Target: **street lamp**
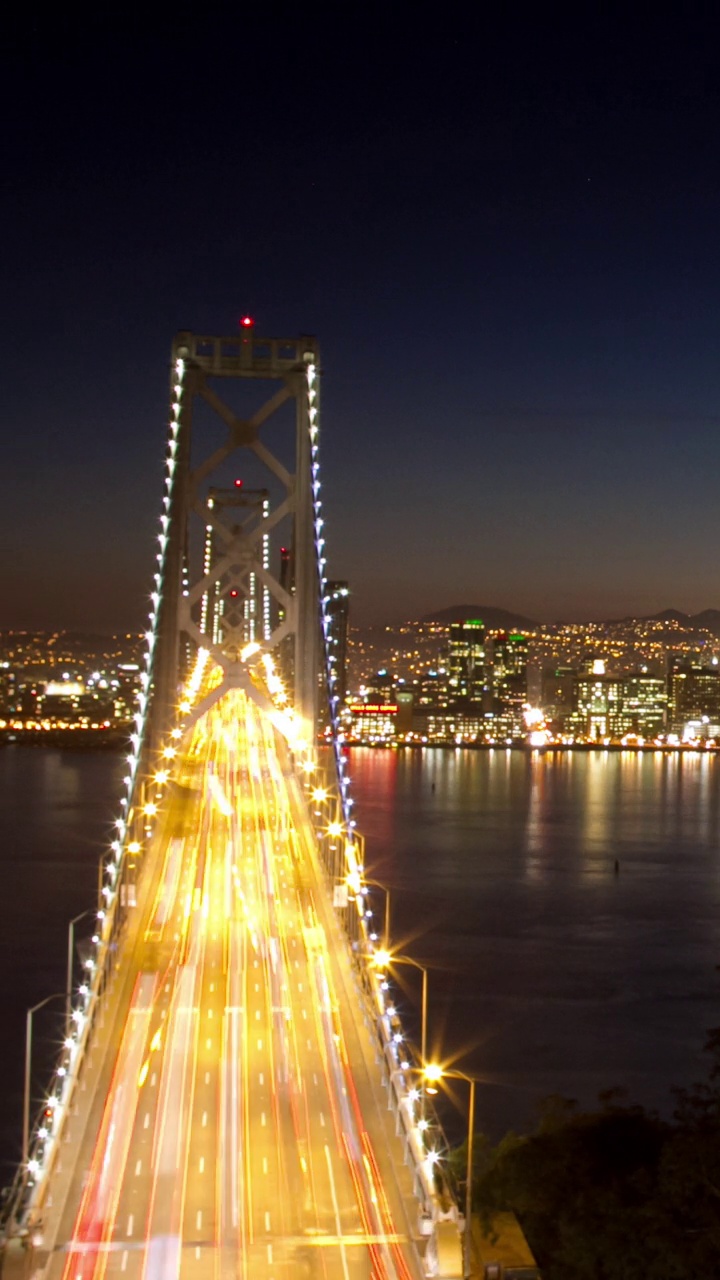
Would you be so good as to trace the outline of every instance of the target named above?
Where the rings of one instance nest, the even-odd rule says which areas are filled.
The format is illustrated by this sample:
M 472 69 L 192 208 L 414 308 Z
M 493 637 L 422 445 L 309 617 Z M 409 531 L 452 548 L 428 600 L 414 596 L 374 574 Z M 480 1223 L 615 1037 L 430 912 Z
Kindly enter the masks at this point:
M 69 921 L 68 928 L 67 962 L 66 979 L 66 1013 L 67 1023 L 69 1028 L 72 1009 L 72 988 L 74 949 L 74 940 L 75 924 L 88 915 L 96 914 L 93 909 L 88 909 L 78 914 Z
M 427 1083 L 432 1086 L 444 1079 L 460 1079 L 469 1084 L 468 1134 L 467 1145 L 466 1190 L 464 1244 L 464 1270 L 466 1278 L 471 1275 L 471 1226 L 472 1202 L 473 1144 L 476 1078 L 454 1069 L 445 1069 L 437 1064 L 426 1064 L 424 1072 L 424 1077 Z M 436 1092 L 432 1087 L 429 1092 Z
M 427 967 L 411 957 L 392 954 L 386 949 L 375 951 L 373 959 L 375 964 L 378 968 L 388 968 L 394 964 L 409 965 L 419 970 L 422 974 L 421 1021 L 421 1066 L 424 1074 L 427 1061 L 427 1022 L 428 1000 L 428 972 Z M 421 1094 L 421 1118 L 425 1120 L 425 1103 L 426 1091 L 423 1087 Z
M 50 994 L 26 1011 L 26 1034 L 23 1109 L 22 1146 L 22 1169 L 27 1169 L 29 1154 L 30 1089 L 31 1085 L 32 1033 L 33 1015 L 52 1000 L 58 998 L 66 999 L 66 991 Z

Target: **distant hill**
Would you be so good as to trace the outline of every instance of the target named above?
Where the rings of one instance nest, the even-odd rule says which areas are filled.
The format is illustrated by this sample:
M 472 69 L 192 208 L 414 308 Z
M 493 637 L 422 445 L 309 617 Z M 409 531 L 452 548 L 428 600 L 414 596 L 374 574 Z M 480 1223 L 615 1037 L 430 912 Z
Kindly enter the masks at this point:
M 684 626 L 688 626 L 693 624 L 692 616 L 673 608 L 668 608 L 641 620 L 646 620 L 670 622 L 677 622 Z
M 643 615 L 639 617 L 631 615 L 621 621 L 623 622 L 640 621 L 674 622 L 689 629 L 706 629 L 716 636 L 720 636 L 720 610 L 714 609 L 707 609 L 697 614 L 692 615 L 673 608 L 669 608 L 652 615 Z
M 482 620 L 488 630 L 534 630 L 538 628 L 538 623 L 521 615 L 497 607 L 477 605 L 459 605 L 428 614 L 421 618 L 421 622 L 431 622 L 449 625 L 452 623 L 475 619 Z
M 692 624 L 697 627 L 702 627 L 708 630 L 715 635 L 720 637 L 720 610 L 716 609 L 707 609 L 691 617 Z
M 489 630 L 537 630 L 541 624 L 520 614 L 496 607 L 471 604 L 454 606 L 427 614 L 421 618 L 421 622 L 430 622 L 448 625 L 470 619 L 481 619 Z M 668 608 L 651 615 L 629 615 L 623 618 L 597 619 L 599 623 L 609 626 L 636 621 L 654 621 L 678 624 L 691 630 L 704 628 L 720 638 L 720 609 L 707 609 L 693 616 L 674 608 Z

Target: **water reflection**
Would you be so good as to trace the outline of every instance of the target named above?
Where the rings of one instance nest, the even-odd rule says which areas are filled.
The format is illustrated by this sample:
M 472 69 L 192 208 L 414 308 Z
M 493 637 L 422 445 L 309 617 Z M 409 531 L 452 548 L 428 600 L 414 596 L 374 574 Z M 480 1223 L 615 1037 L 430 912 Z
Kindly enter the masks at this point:
M 716 761 L 708 756 L 622 753 L 529 753 L 502 751 L 356 752 L 351 757 L 359 825 L 368 840 L 368 860 L 393 889 L 394 930 L 412 941 L 415 955 L 433 965 L 431 1015 L 442 1028 L 448 1053 L 471 1047 L 466 1065 L 503 1083 L 492 1088 L 488 1108 L 495 1129 L 525 1120 L 535 1096 L 558 1091 L 590 1103 L 599 1089 L 619 1083 L 648 1105 L 666 1106 L 668 1087 L 700 1075 L 705 1028 L 720 1022 L 717 975 L 720 914 L 719 775 Z

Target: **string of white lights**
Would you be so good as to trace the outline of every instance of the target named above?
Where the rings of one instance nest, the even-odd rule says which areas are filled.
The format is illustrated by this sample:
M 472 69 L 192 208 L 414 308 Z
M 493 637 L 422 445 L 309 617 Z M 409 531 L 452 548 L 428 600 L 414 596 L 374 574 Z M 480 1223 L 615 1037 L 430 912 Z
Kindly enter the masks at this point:
M 49 1089 L 43 1101 L 39 1123 L 32 1136 L 26 1171 L 21 1170 L 31 1194 L 37 1193 L 52 1162 L 73 1089 L 102 982 L 106 959 L 116 920 L 120 884 L 125 856 L 141 852 L 140 842 L 128 840 L 128 820 L 136 790 L 138 771 L 146 732 L 168 544 L 186 366 L 181 358 L 174 364 L 168 432 L 164 487 L 157 552 L 148 628 L 145 633 L 146 648 L 133 721 L 134 727 L 129 739 L 131 750 L 127 757 L 128 771 L 123 780 L 124 790 L 120 800 L 121 814 L 115 821 L 115 836 L 110 845 L 110 856 L 104 865 L 95 929 L 91 941 L 92 950 L 84 962 L 84 980 L 74 994 L 61 1055 Z M 160 773 L 155 780 L 167 781 L 167 774 Z
M 331 645 L 330 597 L 325 569 L 326 565 L 325 542 L 321 492 L 318 371 L 313 362 L 306 366 L 311 463 L 314 538 L 318 574 L 323 663 L 329 701 L 331 740 L 337 777 L 343 830 L 335 833 L 343 836 L 347 884 L 354 890 L 371 985 L 382 1025 L 389 1071 L 395 1078 L 395 1090 L 408 1118 L 417 1160 L 422 1163 L 430 1181 L 432 1170 L 439 1157 L 438 1149 L 428 1145 L 430 1138 L 426 1106 L 421 1115 L 416 1112 L 421 1092 L 411 1084 L 413 1067 L 402 1026 L 392 998 L 388 978 L 375 967 L 378 936 L 371 926 L 373 914 L 364 901 L 370 887 L 362 884 L 363 870 L 350 790 L 350 779 L 343 750 L 344 736 L 340 720 L 339 682 Z

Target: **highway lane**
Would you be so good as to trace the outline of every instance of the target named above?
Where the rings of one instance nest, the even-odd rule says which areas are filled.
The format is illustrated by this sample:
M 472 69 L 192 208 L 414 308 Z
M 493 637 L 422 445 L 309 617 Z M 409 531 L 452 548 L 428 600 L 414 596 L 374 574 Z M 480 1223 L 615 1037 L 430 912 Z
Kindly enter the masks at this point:
M 200 721 L 177 772 L 187 791 L 168 790 L 166 836 L 148 855 L 162 861 L 157 890 L 145 903 L 133 999 L 121 1034 L 101 1122 L 79 1157 L 88 1174 L 80 1206 L 67 1206 L 48 1273 L 50 1280 L 101 1280 L 106 1274 L 143 1280 L 248 1276 L 278 1280 L 307 1276 L 362 1280 L 408 1280 L 418 1274 L 406 1216 L 378 1117 L 379 1085 L 370 1107 L 356 1011 L 339 963 L 309 828 L 291 795 L 270 725 L 240 692 L 227 696 Z

